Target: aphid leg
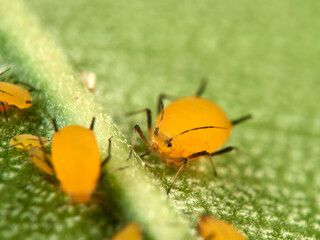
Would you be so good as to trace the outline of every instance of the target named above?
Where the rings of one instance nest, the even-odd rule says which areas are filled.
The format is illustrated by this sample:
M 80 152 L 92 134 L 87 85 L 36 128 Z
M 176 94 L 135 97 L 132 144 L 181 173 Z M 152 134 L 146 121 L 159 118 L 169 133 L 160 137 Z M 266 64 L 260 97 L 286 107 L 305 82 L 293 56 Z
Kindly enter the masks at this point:
M 161 93 L 158 98 L 158 102 L 157 107 L 158 115 L 162 110 L 162 109 L 161 105 L 163 105 L 163 101 L 166 99 L 173 100 L 176 98 L 170 95 Z
M 159 107 L 158 107 L 161 111 L 161 117 L 158 125 L 155 127 L 154 131 L 153 135 L 154 133 L 154 136 L 157 136 L 159 132 L 159 129 L 163 119 L 164 115 L 164 106 L 162 100 L 163 99 L 159 99 Z
M 135 125 L 134 130 L 133 136 L 132 139 L 131 147 L 129 155 L 127 159 L 128 161 L 131 158 L 132 154 L 136 139 L 136 133 L 138 132 L 139 135 L 150 151 L 151 147 L 149 143 L 141 129 L 139 125 Z M 144 165 L 143 161 L 141 161 L 143 165 Z
M 45 161 L 47 164 L 52 170 L 52 171 L 54 174 L 55 176 L 55 172 L 52 164 L 49 159 L 48 159 L 46 154 L 44 145 L 40 136 L 39 134 L 38 137 L 41 147 L 43 155 L 43 157 L 45 160 Z
M 54 128 L 55 132 L 58 132 L 58 128 L 57 125 L 55 117 L 54 119 L 53 117 L 52 121 Z
M 36 91 L 40 91 L 31 85 L 27 83 L 22 82 L 18 80 L 17 80 L 13 82 L 15 83 L 13 84 L 20 84 L 30 88 L 28 90 L 29 92 Z
M 177 178 L 186 166 L 188 162 L 188 158 L 183 158 L 183 163 L 178 170 L 173 179 L 172 182 L 167 191 L 167 195 L 168 197 L 170 192 L 172 188 L 172 187 L 175 182 Z
M 232 125 L 234 126 L 247 120 L 252 118 L 253 116 L 251 114 L 247 114 L 249 115 L 246 115 L 238 119 L 231 121 Z
M 101 168 L 103 168 L 106 163 L 110 160 L 111 156 L 111 141 L 112 137 L 111 136 L 108 140 L 108 154 L 106 158 L 101 162 Z
M 209 153 L 210 152 L 204 151 L 200 151 L 202 152 L 198 152 L 193 154 L 188 157 L 188 159 L 198 158 L 199 157 L 206 156 L 210 161 L 211 167 L 212 165 L 213 172 L 215 177 L 218 177 L 217 172 L 215 166 L 211 157 L 212 156 L 214 156 Z
M 94 118 L 93 116 L 92 121 L 90 125 L 90 130 L 93 130 L 94 128 L 95 120 L 95 116 Z
M 26 119 L 30 122 L 30 120 L 23 110 L 18 107 L 14 105 L 9 105 L 9 107 L 12 107 L 18 109 Z
M 143 109 L 137 111 L 133 111 L 126 114 L 127 115 L 129 116 L 135 114 L 143 112 L 146 112 L 147 118 L 148 135 L 149 140 L 150 139 L 152 132 L 151 128 L 152 120 L 151 110 L 147 108 Z
M 206 87 L 207 83 L 207 79 L 203 78 L 199 87 L 195 95 L 198 97 L 200 97 L 203 93 Z
M 6 108 L 7 110 L 7 105 L 5 103 L 1 102 L 0 103 L 3 107 L 3 111 L 6 122 L 8 122 L 7 113 Z
M 100 182 L 101 183 L 106 174 L 106 172 L 101 172 L 99 177 L 97 181 L 99 183 L 97 184 L 98 186 Z
M 148 151 L 140 155 L 139 157 L 142 158 L 142 157 L 150 155 L 152 153 L 149 149 Z
M 208 153 L 206 154 L 208 158 L 210 161 L 211 166 L 213 170 L 214 176 L 217 177 L 218 177 L 218 175 L 213 161 L 211 157 L 210 153 L 206 152 Z
M 233 150 L 236 150 L 237 148 L 233 146 L 229 146 L 229 147 L 224 148 L 220 150 L 216 151 L 212 153 L 209 154 L 212 156 L 221 155 L 225 153 L 229 152 Z
M 11 67 L 8 68 L 2 72 L 1 71 L 0 76 L 11 69 Z
M 106 158 L 101 162 L 101 171 L 102 169 L 106 163 L 110 160 L 111 156 L 111 141 L 112 137 L 111 137 L 107 140 L 109 141 L 108 148 L 108 154 Z M 109 171 L 109 173 L 113 173 L 120 170 L 123 170 L 129 167 L 127 166 L 119 168 Z M 106 174 L 106 172 L 101 172 L 100 176 L 98 180 L 98 182 L 101 182 L 104 177 Z

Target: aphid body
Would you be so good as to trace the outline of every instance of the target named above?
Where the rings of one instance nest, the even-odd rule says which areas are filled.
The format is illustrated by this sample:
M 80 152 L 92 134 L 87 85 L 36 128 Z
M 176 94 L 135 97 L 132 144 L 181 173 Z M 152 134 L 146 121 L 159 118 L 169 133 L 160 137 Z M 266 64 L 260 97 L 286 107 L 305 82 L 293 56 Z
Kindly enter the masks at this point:
M 0 111 L 4 112 L 4 115 L 7 122 L 7 111 L 9 108 L 13 108 L 17 109 L 27 118 L 26 114 L 21 110 L 23 109 L 30 108 L 32 105 L 32 99 L 29 92 L 32 91 L 36 90 L 35 88 L 28 84 L 19 81 L 15 81 L 14 83 L 4 82 L 6 78 L 2 78 L 0 81 Z M 19 83 L 29 87 L 31 88 L 28 90 L 24 88 L 17 85 L 15 84 Z M 0 73 L 0 76 L 4 74 L 6 72 L 10 70 L 10 68 L 8 68 L 8 69 Z
M 92 194 L 96 187 L 100 174 L 101 165 L 100 154 L 97 141 L 92 130 L 87 128 L 75 125 L 70 125 L 55 132 L 53 136 L 51 152 L 52 156 L 52 163 L 57 179 L 60 181 L 62 190 L 66 192 L 72 202 L 85 203 L 89 201 Z
M 232 124 L 222 109 L 214 103 L 204 98 L 193 96 L 195 97 L 187 97 L 173 102 L 164 109 L 164 113 L 162 121 L 162 113 L 159 114 L 150 141 L 152 151 L 158 152 L 162 159 L 168 164 L 180 165 L 184 162 L 174 160 L 177 159 L 186 158 L 191 155 L 203 151 L 207 151 L 208 153 L 212 153 L 221 147 L 229 137 L 232 128 Z M 198 158 L 191 158 L 190 161 L 197 159 Z
M 6 110 L 11 107 L 16 108 L 23 109 L 30 108 L 32 105 L 32 99 L 30 95 L 29 91 L 17 85 L 11 83 L 5 82 L 0 82 L 0 101 L 3 105 L 0 105 L 0 110 L 3 111 L 5 110 L 2 108 L 6 108 Z
M 232 151 L 235 147 L 230 146 L 219 150 L 229 137 L 233 126 L 246 120 L 252 117 L 250 114 L 236 120 L 230 121 L 224 111 L 216 104 L 200 96 L 204 89 L 203 83 L 195 96 L 182 98 L 173 102 L 164 108 L 162 100 L 165 95 L 160 95 L 159 102 L 159 108 L 160 112 L 156 121 L 155 128 L 151 131 L 151 112 L 148 108 L 130 113 L 131 114 L 142 112 L 147 112 L 148 128 L 148 139 L 143 133 L 139 125 L 135 125 L 132 140 L 131 149 L 128 160 L 131 157 L 136 137 L 137 132 L 148 148 L 148 151 L 139 157 L 142 157 L 150 154 L 156 152 L 165 163 L 170 166 L 180 166 L 167 192 L 168 195 L 175 181 L 188 162 L 193 161 L 201 157 L 206 157 L 209 159 L 215 175 L 217 174 L 211 157 Z

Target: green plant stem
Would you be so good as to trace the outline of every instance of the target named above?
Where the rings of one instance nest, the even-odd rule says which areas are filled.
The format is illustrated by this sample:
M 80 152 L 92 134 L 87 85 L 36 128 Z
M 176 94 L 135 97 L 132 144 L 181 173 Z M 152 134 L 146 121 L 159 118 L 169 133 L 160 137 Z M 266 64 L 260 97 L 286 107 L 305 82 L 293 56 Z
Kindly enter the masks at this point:
M 70 124 L 77 124 L 88 127 L 93 115 L 97 118 L 95 132 L 101 149 L 102 157 L 106 155 L 109 137 L 113 135 L 112 144 L 112 159 L 106 168 L 111 169 L 126 166 L 130 168 L 109 175 L 102 184 L 109 184 L 117 195 L 117 204 L 127 219 L 139 222 L 149 237 L 153 239 L 193 239 L 192 234 L 188 227 L 179 217 L 176 210 L 171 207 L 164 192 L 159 189 L 146 172 L 138 159 L 133 158 L 129 161 L 125 161 L 128 155 L 128 145 L 125 139 L 106 114 L 101 112 L 93 96 L 83 87 L 63 54 L 51 40 L 45 35 L 37 22 L 20 1 L 0 0 L 0 50 L 6 60 L 10 62 L 24 73 L 29 84 L 41 90 L 39 94 L 46 105 L 47 111 L 51 117 L 55 117 L 60 128 Z

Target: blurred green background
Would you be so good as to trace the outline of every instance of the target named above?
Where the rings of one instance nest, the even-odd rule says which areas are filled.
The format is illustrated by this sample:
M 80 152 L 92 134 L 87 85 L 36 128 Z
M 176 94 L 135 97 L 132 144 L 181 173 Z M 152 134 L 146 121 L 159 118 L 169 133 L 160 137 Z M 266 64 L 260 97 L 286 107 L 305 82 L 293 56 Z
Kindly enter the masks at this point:
M 44 33 L 61 49 L 76 72 L 91 71 L 97 75 L 97 88 L 94 94 L 97 103 L 103 107 L 101 111 L 110 115 L 129 142 L 134 124 L 138 123 L 146 130 L 145 116 L 125 117 L 126 112 L 147 107 L 152 109 L 155 117 L 157 98 L 161 92 L 180 97 L 193 94 L 204 77 L 209 81 L 203 96 L 214 101 L 224 108 L 232 120 L 249 112 L 255 115 L 253 119 L 234 129 L 228 145 L 236 145 L 241 149 L 240 153 L 232 153 L 216 158 L 216 165 L 220 178 L 214 180 L 209 162 L 203 159 L 193 163 L 186 169 L 172 189 L 169 204 L 178 210 L 182 219 L 193 229 L 198 218 L 203 213 L 208 213 L 218 218 L 226 220 L 238 227 L 251 239 L 320 239 L 320 184 L 319 149 L 320 117 L 319 104 L 320 83 L 319 74 L 320 52 L 320 2 L 315 0 L 307 1 L 288 0 L 254 1 L 245 0 L 215 1 L 142 1 L 70 0 L 63 2 L 48 0 L 24 0 L 30 12 L 37 17 Z M 52 194 L 58 190 L 39 180 L 39 175 L 32 165 L 20 162 L 21 152 L 7 148 L 4 140 L 0 148 L 0 239 L 59 239 L 63 236 L 75 239 L 106 239 L 123 223 L 105 219 L 97 206 L 64 205 L 58 208 L 34 199 L 25 206 L 24 201 L 36 193 L 45 196 L 49 204 L 64 196 Z M 165 167 L 155 156 L 144 159 L 154 165 L 145 169 L 156 179 L 159 188 L 166 190 L 176 170 Z M 40 133 L 49 136 L 53 133 L 50 124 L 50 111 L 43 107 L 28 114 L 35 113 L 42 117 Z M 20 132 L 22 127 L 13 128 L 1 119 L 1 135 L 5 137 Z M 30 182 L 16 174 L 22 167 L 30 176 Z M 4 56 L 0 56 L 0 68 L 10 65 Z M 11 184 L 16 184 L 12 191 L 2 191 Z M 35 219 L 30 219 L 28 212 L 34 213 Z M 9 121 L 21 123 L 23 119 Z M 48 220 L 52 226 L 44 225 Z M 33 122 L 34 127 L 40 122 Z M 31 184 L 38 184 L 37 189 Z M 141 144 L 140 153 L 144 150 Z

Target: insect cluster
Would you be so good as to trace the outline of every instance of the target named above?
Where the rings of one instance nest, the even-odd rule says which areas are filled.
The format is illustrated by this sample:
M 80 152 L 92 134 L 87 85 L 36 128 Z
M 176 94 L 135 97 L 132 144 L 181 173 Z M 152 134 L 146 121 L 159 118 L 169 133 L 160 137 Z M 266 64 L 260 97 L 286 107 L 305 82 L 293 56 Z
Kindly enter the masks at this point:
M 135 125 L 128 160 L 131 158 L 136 140 L 137 132 L 149 150 L 139 156 L 144 157 L 155 153 L 169 166 L 178 168 L 177 172 L 167 190 L 168 195 L 178 177 L 189 163 L 203 157 L 208 158 L 213 169 L 213 174 L 217 176 L 212 157 L 232 151 L 236 148 L 231 146 L 220 149 L 228 139 L 234 126 L 250 118 L 251 114 L 231 121 L 219 106 L 201 96 L 205 85 L 201 85 L 195 96 L 181 98 L 164 107 L 163 102 L 167 95 L 159 95 L 158 114 L 154 128 L 152 129 L 151 109 L 144 109 L 129 113 L 132 114 L 145 112 L 147 116 L 147 123 L 148 131 L 146 137 L 139 125 Z M 47 138 L 28 134 L 23 134 L 12 137 L 10 141 L 11 146 L 26 150 L 35 166 L 45 173 L 56 177 L 60 184 L 61 190 L 66 193 L 70 201 L 76 203 L 85 203 L 89 202 L 99 182 L 103 178 L 102 168 L 110 160 L 111 152 L 111 137 L 109 138 L 108 155 L 102 161 L 94 130 L 95 117 L 88 128 L 76 125 L 70 125 L 60 129 L 53 118 L 53 126 L 55 131 L 50 142 Z M 23 110 L 32 106 L 32 99 L 29 92 L 37 90 L 29 85 L 16 81 L 12 83 L 6 82 L 7 78 L 2 78 L 0 84 L 0 109 L 3 113 L 6 121 L 8 121 L 8 109 L 17 109 L 28 119 Z M 242 235 L 225 222 L 214 220 L 207 216 L 202 216 L 199 221 L 198 226 L 199 235 L 205 239 L 245 239 Z M 140 227 L 137 223 L 130 223 L 111 239 L 142 239 Z M 51 141 L 51 153 L 47 152 L 45 148 Z M 21 84 L 30 88 L 28 90 L 16 84 Z M 0 77 L 9 70 L 8 69 L 0 73 Z M 234 236 L 233 238 L 229 238 L 225 236 Z

